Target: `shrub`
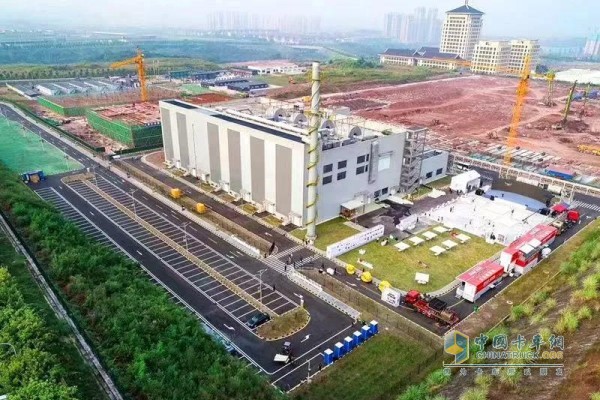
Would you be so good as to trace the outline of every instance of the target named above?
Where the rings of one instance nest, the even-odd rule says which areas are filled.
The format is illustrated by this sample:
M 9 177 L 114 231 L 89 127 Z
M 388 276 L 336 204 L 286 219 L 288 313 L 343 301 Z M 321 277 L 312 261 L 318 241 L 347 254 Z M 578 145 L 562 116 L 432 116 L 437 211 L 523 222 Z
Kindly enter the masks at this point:
M 513 321 L 517 321 L 526 316 L 526 311 L 524 305 L 520 304 L 522 305 L 517 305 L 512 307 L 511 310 L 511 314 L 510 319 Z
M 577 317 L 579 320 L 586 319 L 591 319 L 592 317 L 592 310 L 587 306 L 582 306 L 577 312 Z
M 600 400 L 600 392 L 594 392 L 596 393 L 592 393 L 590 397 L 590 400 Z
M 480 374 L 482 375 L 477 375 L 475 379 L 475 383 L 478 387 L 483 388 L 489 388 L 493 381 L 493 377 L 491 375 L 487 374 Z
M 461 395 L 460 400 L 487 400 L 487 398 L 488 390 L 483 388 L 470 388 Z
M 544 301 L 544 307 L 546 312 L 549 311 L 557 305 L 557 300 L 554 298 L 550 297 Z
M 397 400 L 427 400 L 428 394 L 429 396 L 429 391 L 426 384 L 419 384 L 417 385 L 410 385 L 407 389 L 403 394 L 399 396 Z
M 548 289 L 544 289 L 535 293 L 532 298 L 533 305 L 537 305 L 543 302 L 550 297 L 550 293 Z
M 558 333 L 573 332 L 577 329 L 579 325 L 579 321 L 577 316 L 572 310 L 566 309 L 555 326 L 555 329 Z
M 450 375 L 446 375 L 442 369 L 438 369 L 429 374 L 426 380 L 427 385 L 429 386 L 430 390 L 434 390 L 450 382 L 452 378 Z

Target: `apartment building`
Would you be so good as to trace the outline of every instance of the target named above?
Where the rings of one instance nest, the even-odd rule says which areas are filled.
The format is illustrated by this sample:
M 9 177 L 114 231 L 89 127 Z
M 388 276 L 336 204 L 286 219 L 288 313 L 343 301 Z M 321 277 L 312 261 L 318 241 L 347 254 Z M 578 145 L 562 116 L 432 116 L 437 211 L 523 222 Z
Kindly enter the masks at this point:
M 460 7 L 446 12 L 446 17 L 443 24 L 440 48 L 440 53 L 450 53 L 459 55 L 461 58 L 471 60 L 475 47 L 479 40 L 482 27 L 484 13 L 468 5 L 468 0 L 466 4 Z
M 512 40 L 510 43 L 511 49 L 508 64 L 508 68 L 513 71 L 522 71 L 525 66 L 525 62 L 528 55 L 531 59 L 531 67 L 534 68 L 537 62 L 540 46 L 537 40 L 531 40 L 522 39 L 518 40 Z

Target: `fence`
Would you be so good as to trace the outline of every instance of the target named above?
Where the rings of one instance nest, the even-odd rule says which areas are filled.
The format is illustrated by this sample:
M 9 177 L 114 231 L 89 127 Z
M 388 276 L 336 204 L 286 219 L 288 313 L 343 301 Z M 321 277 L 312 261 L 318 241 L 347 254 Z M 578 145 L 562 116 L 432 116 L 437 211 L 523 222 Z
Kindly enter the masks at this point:
M 433 349 L 441 348 L 443 339 L 439 336 L 425 329 L 382 304 L 380 304 L 374 300 L 334 278 L 316 271 L 303 271 L 307 276 L 322 286 L 325 290 L 333 295 L 340 300 L 348 302 L 346 303 L 355 308 L 362 313 L 364 317 L 373 318 L 389 328 L 393 328 L 404 334 L 418 341 L 426 342 Z
M 237 236 L 242 239 L 250 245 L 260 250 L 261 253 L 268 254 L 271 246 L 270 242 L 261 238 L 253 233 L 214 211 L 209 210 L 205 213 L 201 214 L 201 218 L 216 226 L 222 230 Z M 170 198 L 171 187 L 153 177 L 134 167 L 129 164 L 122 162 L 116 162 L 115 165 L 163 195 Z M 173 199 L 174 201 L 190 210 L 195 211 L 197 201 L 185 195 L 177 200 Z

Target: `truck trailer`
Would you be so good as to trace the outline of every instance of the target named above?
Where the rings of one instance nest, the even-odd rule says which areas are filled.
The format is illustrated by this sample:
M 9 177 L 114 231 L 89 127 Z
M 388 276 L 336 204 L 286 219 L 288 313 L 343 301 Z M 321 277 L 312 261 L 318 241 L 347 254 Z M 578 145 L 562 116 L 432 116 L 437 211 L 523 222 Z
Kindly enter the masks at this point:
M 458 314 L 452 310 L 447 309 L 447 303 L 439 299 L 435 298 L 428 299 L 416 290 L 410 290 L 404 298 L 404 303 L 411 308 L 420 313 L 442 324 L 451 326 L 456 324 L 459 320 Z

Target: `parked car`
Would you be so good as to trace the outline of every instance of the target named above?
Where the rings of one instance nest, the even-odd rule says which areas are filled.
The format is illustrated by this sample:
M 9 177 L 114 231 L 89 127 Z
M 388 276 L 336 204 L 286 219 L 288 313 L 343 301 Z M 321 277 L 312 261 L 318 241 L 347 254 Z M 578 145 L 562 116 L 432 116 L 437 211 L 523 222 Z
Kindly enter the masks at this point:
M 269 315 L 260 311 L 249 318 L 246 324 L 250 329 L 254 329 L 263 324 L 267 322 L 271 319 Z

